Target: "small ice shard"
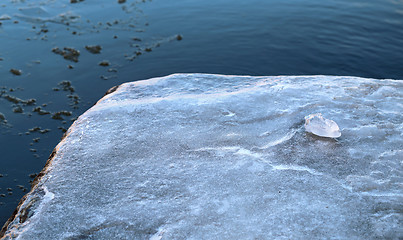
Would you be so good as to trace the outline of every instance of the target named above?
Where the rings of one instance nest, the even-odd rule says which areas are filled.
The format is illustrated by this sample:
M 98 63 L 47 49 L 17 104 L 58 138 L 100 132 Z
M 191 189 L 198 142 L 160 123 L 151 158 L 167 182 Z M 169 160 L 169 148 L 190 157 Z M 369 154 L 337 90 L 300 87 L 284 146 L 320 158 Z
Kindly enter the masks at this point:
M 0 16 L 0 20 L 3 20 L 1 21 L 5 20 L 9 20 L 12 18 L 9 16 L 10 15 L 4 14 Z
M 311 114 L 307 116 L 305 116 L 305 130 L 315 135 L 323 137 L 336 138 L 341 136 L 341 133 L 339 127 L 336 122 L 332 121 L 334 120 L 325 119 L 320 112 L 315 114 Z

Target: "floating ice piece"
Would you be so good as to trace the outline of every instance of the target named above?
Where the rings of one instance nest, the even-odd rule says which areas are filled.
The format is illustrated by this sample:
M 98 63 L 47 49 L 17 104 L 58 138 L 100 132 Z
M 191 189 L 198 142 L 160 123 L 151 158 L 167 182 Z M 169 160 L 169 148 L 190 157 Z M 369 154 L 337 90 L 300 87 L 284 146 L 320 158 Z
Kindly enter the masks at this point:
M 10 20 L 11 18 L 9 15 L 5 14 L 4 14 L 0 16 L 0 20 Z
M 336 122 L 332 121 L 334 120 L 325 119 L 320 112 L 315 114 L 311 114 L 305 117 L 305 130 L 315 135 L 323 137 L 336 138 L 341 136 L 341 133 L 339 127 Z
M 123 84 L 113 89 L 93 107 L 77 119 L 58 146 L 31 191 L 24 198 L 10 220 L 0 233 L 0 239 L 34 240 L 39 239 L 140 239 L 155 240 L 180 239 L 278 239 L 280 235 L 285 239 L 402 239 L 402 174 L 400 170 L 389 171 L 401 165 L 403 150 L 399 151 L 403 134 L 401 121 L 403 81 L 365 79 L 352 77 L 308 76 L 255 77 L 200 74 L 176 74 L 165 77 Z M 295 126 L 295 117 L 313 104 L 326 102 L 326 110 L 355 116 L 368 125 L 357 127 L 353 124 L 346 124 L 342 127 L 354 138 L 345 138 L 341 143 L 304 141 Z M 327 123 L 319 113 L 307 117 L 307 129 L 318 135 L 318 127 Z M 366 94 L 381 87 L 391 87 L 387 102 L 378 101 L 381 95 Z M 4 129 L 0 113 L 0 134 Z M 352 102 L 360 111 L 350 109 Z M 225 114 L 230 112 L 237 113 L 231 117 Z M 373 119 L 373 112 L 381 113 Z

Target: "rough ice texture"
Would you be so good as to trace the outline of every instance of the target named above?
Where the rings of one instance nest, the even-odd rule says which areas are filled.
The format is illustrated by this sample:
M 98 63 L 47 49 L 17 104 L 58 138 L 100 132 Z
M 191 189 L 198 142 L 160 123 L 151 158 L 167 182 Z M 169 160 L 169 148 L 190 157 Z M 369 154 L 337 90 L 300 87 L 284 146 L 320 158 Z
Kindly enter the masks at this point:
M 77 120 L 68 131 L 36 185 L 21 204 L 15 217 L 6 230 L 5 239 L 275 239 L 401 239 L 403 235 L 402 217 L 403 101 L 403 81 L 323 76 L 258 77 L 193 74 L 177 74 L 161 78 L 123 84 L 114 92 L 106 96 Z M 304 116 L 318 111 L 338 123 L 343 133 L 337 140 L 317 137 L 304 131 Z

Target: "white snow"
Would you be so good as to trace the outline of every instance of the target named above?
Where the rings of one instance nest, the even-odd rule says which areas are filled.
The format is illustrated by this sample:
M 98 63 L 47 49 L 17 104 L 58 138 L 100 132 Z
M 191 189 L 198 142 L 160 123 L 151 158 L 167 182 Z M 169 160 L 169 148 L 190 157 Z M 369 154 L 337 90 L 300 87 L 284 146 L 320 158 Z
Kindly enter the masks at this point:
M 63 141 L 56 148 L 56 153 L 45 175 L 29 194 L 6 233 L 5 239 L 268 239 L 402 239 L 403 129 L 403 81 L 381 80 L 350 77 L 316 76 L 290 76 L 268 77 L 230 76 L 199 74 L 176 74 L 165 77 L 123 84 L 114 92 L 104 97 L 73 124 Z M 304 131 L 304 116 L 318 112 L 338 123 L 343 133 L 337 140 L 317 137 Z M 23 220 L 28 211 L 28 218 Z

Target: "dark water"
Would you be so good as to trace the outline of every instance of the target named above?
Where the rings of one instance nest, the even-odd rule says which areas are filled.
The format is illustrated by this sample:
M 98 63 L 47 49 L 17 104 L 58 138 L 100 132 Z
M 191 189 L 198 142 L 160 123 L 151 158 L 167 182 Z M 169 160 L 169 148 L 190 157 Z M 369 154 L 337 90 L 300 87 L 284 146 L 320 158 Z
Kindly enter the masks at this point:
M 74 119 L 95 103 L 110 87 L 125 82 L 182 72 L 192 72 L 255 75 L 309 75 L 313 74 L 363 76 L 361 77 L 403 79 L 403 0 L 397 0 L 288 0 L 250 0 L 246 1 L 228 0 L 203 1 L 199 0 L 181 0 L 127 1 L 121 4 L 114 0 L 87 0 L 73 4 L 66 0 L 5 0 L 0 2 L 0 38 L 0 111 L 6 118 L 0 121 L 0 195 L 0 219 L 0 226 L 9 217 L 20 199 L 29 189 L 30 174 L 40 172 L 52 150 L 59 141 L 65 129 L 69 127 Z M 51 51 L 55 48 L 71 47 L 81 52 L 77 62 L 71 61 Z M 85 50 L 85 45 L 99 45 L 103 48 L 98 55 Z M 71 116 L 60 115 L 64 120 L 50 118 L 59 111 L 71 112 Z M 36 100 L 33 106 L 12 97 L 17 97 L 25 101 L 32 98 Z M 23 71 L 18 77 L 9 72 L 11 68 Z M 111 65 L 105 67 L 97 65 L 107 59 Z M 42 114 L 32 111 L 37 107 L 41 107 Z M 58 84 L 63 81 L 68 81 L 64 87 Z M 51 129 L 45 133 L 39 133 L 44 129 Z M 41 127 L 35 132 L 33 127 Z M 183 38 L 179 42 L 178 34 Z

